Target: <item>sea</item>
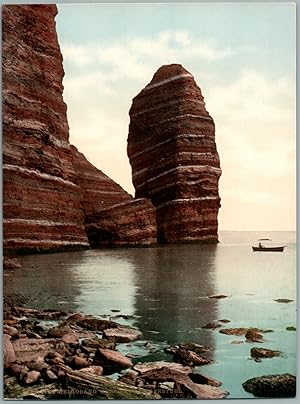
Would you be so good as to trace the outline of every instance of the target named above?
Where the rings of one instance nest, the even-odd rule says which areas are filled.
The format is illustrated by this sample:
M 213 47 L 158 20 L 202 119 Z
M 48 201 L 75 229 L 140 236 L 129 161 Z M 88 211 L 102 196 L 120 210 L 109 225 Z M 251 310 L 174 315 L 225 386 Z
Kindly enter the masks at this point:
M 252 394 L 246 392 L 241 385 L 248 379 L 263 375 L 289 373 L 296 375 L 296 297 L 297 291 L 296 232 L 252 232 L 224 231 L 219 234 L 220 242 L 216 245 L 193 244 L 169 245 L 147 248 L 106 249 L 24 256 L 20 258 L 22 268 L 4 271 L 4 294 L 29 307 L 36 308 L 58 308 L 72 312 L 80 312 L 114 320 L 138 328 L 143 334 L 143 339 L 129 344 L 120 344 L 118 348 L 122 353 L 132 355 L 134 363 L 161 360 L 172 361 L 172 357 L 164 351 L 165 347 L 183 342 L 194 342 L 212 348 L 208 355 L 213 362 L 207 366 L 195 367 L 195 372 L 212 377 L 222 382 L 222 387 L 230 393 L 229 398 L 253 398 Z M 234 327 L 255 327 L 265 331 L 263 343 L 246 342 L 245 337 L 222 334 L 219 329 Z M 273 244 L 286 245 L 284 252 L 253 252 L 251 246 L 257 244 L 257 239 L 266 237 L 271 238 Z M 250 357 L 251 347 L 261 347 L 282 351 L 282 356 L 256 362 Z M 214 329 L 204 329 L 205 325 L 221 320 L 229 320 L 222 323 L 222 327 Z M 275 299 L 290 299 L 289 303 L 280 303 Z M 212 298 L 219 295 L 227 296 L 222 298 Z

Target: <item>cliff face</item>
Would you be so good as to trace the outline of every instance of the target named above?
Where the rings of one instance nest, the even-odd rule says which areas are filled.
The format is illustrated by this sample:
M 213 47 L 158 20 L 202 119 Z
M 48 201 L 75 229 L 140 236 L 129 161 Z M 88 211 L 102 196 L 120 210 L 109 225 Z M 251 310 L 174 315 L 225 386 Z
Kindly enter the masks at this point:
M 47 250 L 76 249 L 89 246 L 112 245 L 151 244 L 156 242 L 156 221 L 155 210 L 150 201 L 140 200 L 136 201 L 117 184 L 89 163 L 82 154 L 69 144 L 69 130 L 66 114 L 66 107 L 62 95 L 63 91 L 62 80 L 64 74 L 54 19 L 58 9 L 53 5 L 10 5 L 3 7 L 3 155 L 4 251 L 26 252 Z
M 151 199 L 157 211 L 158 241 L 165 242 L 203 240 L 218 241 L 218 225 L 217 218 L 220 201 L 218 190 L 218 181 L 221 174 L 220 164 L 215 142 L 215 130 L 214 121 L 206 110 L 203 97 L 200 89 L 196 84 L 192 75 L 180 65 L 167 65 L 160 68 L 155 74 L 151 82 L 134 98 L 130 112 L 130 122 L 128 140 L 128 154 L 132 168 L 133 180 L 137 198 L 143 197 Z
M 63 101 L 62 93 L 63 89 L 62 82 L 63 75 L 62 58 L 58 44 L 54 19 L 58 9 L 53 5 L 10 5 L 4 7 L 2 16 L 3 32 L 2 59 L 3 63 L 3 165 L 4 249 L 27 250 L 61 249 L 87 247 L 89 244 L 85 233 L 83 212 L 81 208 L 81 192 L 75 181 L 75 172 L 72 161 L 72 153 L 68 142 L 69 130 L 66 115 L 66 106 Z
M 136 200 L 119 185 L 90 163 L 87 160 L 73 145 L 72 148 L 74 165 L 76 168 L 77 182 L 80 187 L 82 194 L 82 201 L 85 218 L 86 232 L 90 243 L 92 247 L 109 246 L 140 245 L 148 245 L 156 243 L 156 216 L 155 209 L 150 200 L 142 199 Z

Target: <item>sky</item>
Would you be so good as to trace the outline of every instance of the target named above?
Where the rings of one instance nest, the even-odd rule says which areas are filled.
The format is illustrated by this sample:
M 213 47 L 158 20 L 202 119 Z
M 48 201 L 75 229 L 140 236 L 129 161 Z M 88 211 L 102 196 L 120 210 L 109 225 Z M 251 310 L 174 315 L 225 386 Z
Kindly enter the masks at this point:
M 219 230 L 296 230 L 296 59 L 295 5 L 291 3 L 248 3 L 100 4 L 60 4 L 56 20 L 65 73 L 64 82 L 64 99 L 68 107 L 68 118 L 70 129 L 70 142 L 82 151 L 88 160 L 122 186 L 125 190 L 134 195 L 134 190 L 131 180 L 131 169 L 127 155 L 127 139 L 131 101 L 151 80 L 157 69 L 164 64 L 179 63 L 192 73 L 204 96 L 207 109 L 215 122 L 217 147 L 220 157 L 222 172 L 219 185 L 222 206 L 219 212 Z

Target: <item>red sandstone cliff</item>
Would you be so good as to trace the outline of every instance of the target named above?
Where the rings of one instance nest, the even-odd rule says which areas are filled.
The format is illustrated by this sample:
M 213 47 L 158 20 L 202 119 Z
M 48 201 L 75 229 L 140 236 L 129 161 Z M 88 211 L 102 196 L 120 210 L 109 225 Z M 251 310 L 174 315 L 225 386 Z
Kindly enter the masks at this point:
M 9 5 L 2 8 L 3 41 L 2 48 L 3 82 L 3 183 L 4 249 L 27 250 L 61 249 L 85 247 L 89 246 L 84 227 L 84 216 L 81 206 L 81 192 L 75 181 L 76 176 L 72 161 L 72 153 L 68 142 L 69 130 L 66 115 L 66 107 L 62 95 L 62 79 L 64 74 L 61 55 L 57 39 L 54 17 L 58 13 L 55 5 Z
M 74 146 L 72 146 L 73 160 L 77 175 L 77 182 L 80 187 L 82 194 L 83 209 L 85 216 L 86 232 L 90 242 L 91 246 L 96 247 L 102 246 L 149 245 L 156 243 L 156 212 L 154 207 L 150 201 L 145 199 L 138 199 L 136 200 L 119 185 L 90 163 L 86 159 Z
M 157 210 L 158 241 L 165 242 L 203 240 L 218 241 L 218 225 L 217 218 L 220 202 L 218 191 L 218 181 L 221 174 L 220 164 L 215 142 L 215 130 L 214 121 L 206 110 L 204 100 L 200 89 L 196 84 L 192 75 L 180 65 L 175 64 L 161 67 L 155 74 L 151 82 L 134 98 L 130 112 L 130 122 L 128 140 L 128 154 L 132 168 L 133 180 L 136 191 L 136 197 L 150 198 Z
M 155 210 L 151 202 L 143 199 L 135 200 L 117 184 L 99 170 L 92 166 L 77 149 L 69 145 L 69 130 L 66 114 L 66 108 L 62 94 L 63 90 L 62 81 L 64 74 L 61 55 L 56 33 L 54 17 L 58 13 L 55 5 L 10 5 L 4 7 L 2 16 L 3 30 L 3 161 L 4 251 L 26 252 L 88 247 L 90 242 L 92 246 L 109 245 L 128 245 L 151 244 L 156 242 L 156 221 Z

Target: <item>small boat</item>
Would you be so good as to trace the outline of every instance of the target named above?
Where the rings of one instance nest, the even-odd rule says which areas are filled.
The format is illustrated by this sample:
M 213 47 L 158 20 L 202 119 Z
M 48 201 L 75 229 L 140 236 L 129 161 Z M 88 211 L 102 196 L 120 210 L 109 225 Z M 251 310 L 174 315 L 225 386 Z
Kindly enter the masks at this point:
M 255 252 L 256 251 L 276 252 L 283 252 L 286 246 L 266 246 L 261 243 L 261 241 L 271 241 L 271 239 L 259 239 L 259 245 L 257 246 L 252 246 L 252 250 Z

